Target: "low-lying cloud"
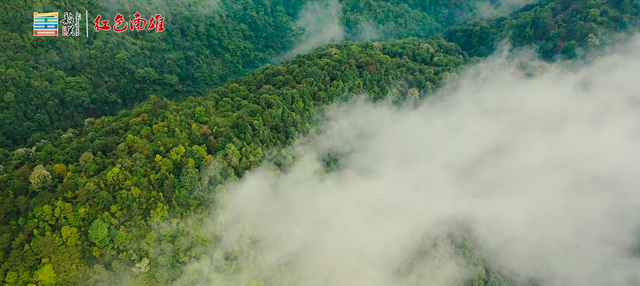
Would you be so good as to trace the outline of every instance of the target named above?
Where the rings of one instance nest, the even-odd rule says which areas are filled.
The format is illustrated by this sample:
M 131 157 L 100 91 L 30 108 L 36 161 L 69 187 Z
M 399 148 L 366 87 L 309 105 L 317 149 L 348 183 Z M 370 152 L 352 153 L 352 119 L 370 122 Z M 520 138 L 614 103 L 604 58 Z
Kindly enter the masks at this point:
M 344 29 L 341 24 L 340 20 L 342 13 L 342 8 L 340 4 L 337 0 L 328 0 L 324 1 L 319 1 L 309 2 L 300 12 L 298 17 L 297 26 L 304 30 L 304 34 L 300 43 L 292 50 L 288 52 L 283 56 L 284 60 L 288 60 L 299 54 L 303 54 L 308 52 L 319 45 L 344 40 Z
M 304 139 L 296 146 L 299 156 L 296 165 L 285 175 L 265 167 L 246 175 L 240 183 L 230 187 L 223 208 L 212 218 L 212 228 L 221 241 L 211 255 L 185 269 L 185 275 L 210 277 L 203 285 L 405 285 L 460 285 L 474 273 L 443 238 L 452 222 L 462 222 L 468 226 L 482 251 L 503 269 L 522 279 L 535 279 L 545 285 L 640 285 L 640 262 L 633 252 L 639 241 L 640 213 L 640 82 L 637 78 L 640 62 L 640 37 L 635 37 L 631 43 L 615 54 L 599 59 L 580 69 L 569 71 L 566 67 L 526 60 L 527 68 L 512 55 L 496 56 L 465 71 L 458 81 L 414 109 L 401 109 L 358 101 L 329 110 L 321 131 Z M 343 164 L 337 171 L 324 175 L 319 158 L 328 153 L 344 154 Z M 221 263 L 232 253 L 234 275 L 212 275 L 230 265 Z M 407 266 L 406 261 L 419 250 L 427 254 Z

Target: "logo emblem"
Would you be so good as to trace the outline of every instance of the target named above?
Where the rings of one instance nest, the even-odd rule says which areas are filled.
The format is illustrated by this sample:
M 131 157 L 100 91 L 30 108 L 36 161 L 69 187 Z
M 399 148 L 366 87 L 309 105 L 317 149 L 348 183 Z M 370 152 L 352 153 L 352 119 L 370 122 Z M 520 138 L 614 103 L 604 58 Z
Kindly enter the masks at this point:
M 50 13 L 42 13 L 34 12 L 34 36 L 58 36 L 58 12 Z

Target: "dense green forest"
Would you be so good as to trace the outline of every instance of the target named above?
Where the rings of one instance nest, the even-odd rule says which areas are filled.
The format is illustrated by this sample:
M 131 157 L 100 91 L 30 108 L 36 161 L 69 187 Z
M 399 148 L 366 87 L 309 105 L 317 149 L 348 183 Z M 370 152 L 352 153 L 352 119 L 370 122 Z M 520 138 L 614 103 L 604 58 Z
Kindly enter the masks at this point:
M 271 59 L 295 47 L 303 32 L 295 27 L 297 15 L 307 1 L 222 1 L 216 8 L 199 1 L 176 2 L 162 7 L 168 20 L 164 33 L 98 33 L 89 38 L 76 37 L 33 38 L 30 33 L 32 11 L 70 10 L 109 11 L 103 3 L 92 1 L 57 5 L 47 1 L 4 1 L 0 23 L 0 95 L 0 192 L 0 279 L 8 285 L 167 285 L 184 275 L 182 266 L 199 259 L 204 247 L 216 247 L 215 239 L 198 235 L 218 194 L 226 192 L 225 185 L 264 163 L 286 172 L 296 158 L 288 147 L 318 124 L 325 106 L 363 94 L 371 101 L 389 100 L 400 107 L 420 100 L 454 78 L 461 68 L 492 52 L 500 40 L 508 38 L 515 47 L 533 46 L 544 59 L 577 58 L 589 51 L 606 47 L 613 37 L 634 33 L 640 14 L 640 3 L 629 0 L 601 1 L 550 1 L 526 6 L 507 17 L 460 22 L 473 16 L 473 5 L 466 1 L 449 1 L 351 0 L 342 2 L 342 18 L 347 40 L 358 40 L 364 25 L 373 25 L 380 34 L 380 41 L 352 41 L 328 44 L 283 63 L 267 64 Z M 488 259 L 474 249 L 473 238 L 456 236 L 450 238 L 463 257 L 477 269 L 467 285 L 514 285 L 522 282 L 492 268 Z M 130 5 L 117 12 L 150 14 L 161 7 L 150 5 L 145 9 Z M 215 270 L 220 273 L 237 274 L 231 254 L 227 265 Z M 207 281 L 201 277 L 195 277 L 184 286 Z M 121 273 L 127 273 L 129 281 L 123 282 Z
M 82 274 L 92 266 L 89 276 L 94 281 L 108 281 L 110 270 L 133 267 L 131 257 L 145 257 L 165 263 L 173 270 L 179 264 L 198 257 L 197 244 L 179 240 L 192 226 L 161 234 L 157 232 L 157 224 L 163 221 L 187 222 L 181 221 L 196 212 L 206 212 L 211 199 L 228 181 L 236 179 L 259 164 L 275 150 L 274 164 L 285 169 L 293 160 L 284 147 L 313 126 L 322 106 L 355 94 L 368 93 L 372 100 L 382 100 L 392 91 L 399 105 L 410 95 L 409 89 L 432 90 L 454 75 L 456 68 L 468 61 L 467 56 L 456 46 L 440 39 L 426 40 L 413 39 L 384 43 L 343 43 L 330 45 L 281 65 L 270 65 L 239 79 L 233 80 L 204 97 L 191 97 L 179 103 L 155 97 L 132 109 L 120 112 L 117 116 L 86 120 L 82 129 L 68 131 L 52 141 L 40 141 L 32 148 L 22 148 L 12 152 L 11 161 L 3 168 L 0 187 L 7 192 L 2 198 L 0 219 L 2 224 L 3 274 L 20 284 L 36 280 L 46 265 L 54 265 L 57 284 L 76 284 L 84 280 Z M 155 272 L 160 265 L 154 265 L 144 278 L 156 279 L 163 285 L 177 276 L 165 271 Z M 175 257 L 155 257 L 152 250 L 161 244 L 169 244 L 176 249 Z M 202 168 L 211 164 L 222 164 L 220 173 L 207 174 L 206 184 L 201 184 Z M 403 86 L 395 86 L 397 81 L 408 83 Z M 129 242 L 140 238 L 141 244 Z
M 486 20 L 477 19 L 465 25 L 451 28 L 444 33 L 444 38 L 457 44 L 471 56 L 487 56 L 495 50 L 497 44 L 506 38 L 513 47 L 533 46 L 543 59 L 551 60 L 557 58 L 572 59 L 582 57 L 587 53 L 606 47 L 625 34 L 632 34 L 637 30 L 640 13 L 640 2 L 631 0 L 606 1 L 602 0 L 586 1 L 577 1 L 563 0 L 561 1 L 544 1 L 544 3 L 527 5 L 509 17 Z
M 297 25 L 298 15 L 308 0 L 285 0 L 255 1 L 247 0 L 219 1 L 171 1 L 165 4 L 150 2 L 130 3 L 114 1 L 64 1 L 16 1 L 1 2 L 0 17 L 0 89 L 0 150 L 23 145 L 32 135 L 82 126 L 85 118 L 109 115 L 144 100 L 150 95 L 176 99 L 201 95 L 233 78 L 255 69 L 294 48 L 297 42 L 305 33 L 304 28 Z M 377 30 L 380 38 L 404 38 L 410 36 L 424 37 L 433 35 L 455 22 L 456 16 L 471 13 L 472 7 L 468 1 L 434 1 L 427 5 L 417 1 L 399 5 L 398 1 L 380 0 L 359 0 L 343 2 L 340 21 L 344 23 L 346 39 L 358 39 L 364 26 Z M 112 31 L 90 32 L 90 37 L 32 37 L 33 11 L 86 11 L 90 13 L 89 23 L 99 14 L 113 23 L 116 12 L 124 15 L 127 22 L 137 10 L 146 18 L 158 12 L 165 18 L 165 32 L 159 33 L 145 30 L 116 33 Z

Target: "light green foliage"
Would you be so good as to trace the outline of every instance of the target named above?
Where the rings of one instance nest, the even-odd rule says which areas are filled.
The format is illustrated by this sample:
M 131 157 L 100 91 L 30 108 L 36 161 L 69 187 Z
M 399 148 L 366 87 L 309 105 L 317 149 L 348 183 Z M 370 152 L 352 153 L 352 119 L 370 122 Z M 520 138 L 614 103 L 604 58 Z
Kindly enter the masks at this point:
M 11 283 L 15 282 L 18 277 L 18 274 L 16 272 L 12 271 L 8 271 L 5 278 L 5 282 L 10 283 Z
M 173 160 L 175 162 L 180 162 L 181 159 L 183 154 L 187 151 L 186 150 L 181 144 L 180 146 L 176 147 L 171 150 L 169 154 L 169 158 Z
M 48 263 L 47 263 L 43 266 L 39 269 L 39 270 L 35 272 L 35 280 L 37 280 L 38 281 L 40 285 L 55 285 L 57 276 L 53 268 L 52 264 Z
M 166 218 L 168 214 L 169 208 L 168 206 L 161 203 L 158 203 L 157 207 L 150 212 L 150 218 L 157 221 L 161 221 L 165 218 Z
M 115 238 L 114 237 L 114 242 L 115 246 L 122 250 L 126 249 L 129 244 L 132 237 L 131 233 L 127 231 L 124 227 L 120 227 Z
M 121 170 L 121 165 L 118 165 L 113 168 L 107 173 L 107 182 L 112 184 L 118 182 L 119 180 L 119 174 Z
M 67 245 L 72 246 L 76 245 L 78 241 L 79 237 L 78 229 L 74 227 L 68 226 L 63 226 L 61 229 L 63 240 L 65 240 Z

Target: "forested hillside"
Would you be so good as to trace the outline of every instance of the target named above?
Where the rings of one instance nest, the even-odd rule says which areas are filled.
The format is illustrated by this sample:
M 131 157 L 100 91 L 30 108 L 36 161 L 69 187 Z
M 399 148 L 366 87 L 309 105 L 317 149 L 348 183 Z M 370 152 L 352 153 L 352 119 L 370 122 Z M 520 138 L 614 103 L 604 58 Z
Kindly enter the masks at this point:
M 120 112 L 117 116 L 86 120 L 83 128 L 62 134 L 53 141 L 40 141 L 31 148 L 22 148 L 12 152 L 10 164 L 4 166 L 0 178 L 0 187 L 3 191 L 0 208 L 2 277 L 13 283 L 72 284 L 89 281 L 102 281 L 109 285 L 117 272 L 129 269 L 143 257 L 152 261 L 151 268 L 141 279 L 166 284 L 181 275 L 165 269 L 181 270 L 177 265 L 199 258 L 198 247 L 212 242 L 182 240 L 183 236 L 196 229 L 187 219 L 199 212 L 207 212 L 211 198 L 223 189 L 226 182 L 236 179 L 259 164 L 275 150 L 275 165 L 285 169 L 293 160 L 284 148 L 300 135 L 310 131 L 323 105 L 365 92 L 373 100 L 381 100 L 393 94 L 391 99 L 398 104 L 419 100 L 421 90 L 428 93 L 456 74 L 455 70 L 469 59 L 457 46 L 439 39 L 427 40 L 412 39 L 386 43 L 354 43 L 332 44 L 282 65 L 268 66 L 216 89 L 206 97 L 192 97 L 178 104 L 156 96 L 133 109 Z M 153 251 L 160 246 L 171 246 L 174 254 L 169 256 Z M 159 231 L 159 224 L 173 221 L 175 229 Z M 218 164 L 219 173 L 209 174 L 203 171 L 211 164 Z M 200 176 L 207 177 L 202 184 Z
M 509 17 L 486 20 L 477 19 L 463 26 L 453 27 L 444 33 L 444 38 L 457 44 L 471 56 L 487 56 L 495 50 L 497 43 L 507 39 L 514 48 L 530 46 L 535 47 L 542 58 L 549 60 L 559 57 L 567 59 L 579 58 L 592 51 L 601 49 L 610 45 L 617 40 L 636 31 L 640 20 L 640 2 L 632 0 L 604 1 L 577 1 L 564 0 L 560 1 L 544 1 L 544 3 L 527 5 Z
M 167 3 L 152 2 L 100 1 L 29 1 L 16 1 L 1 2 L 0 17 L 0 106 L 0 151 L 8 152 L 7 147 L 23 146 L 32 135 L 80 127 L 85 118 L 109 115 L 144 100 L 150 95 L 178 99 L 200 95 L 232 78 L 253 70 L 294 48 L 305 32 L 305 27 L 298 25 L 298 16 L 309 0 L 282 1 L 225 0 L 221 1 L 171 1 Z M 337 20 L 344 24 L 345 39 L 373 38 L 404 38 L 410 36 L 426 37 L 442 31 L 444 27 L 455 22 L 455 16 L 467 14 L 472 10 L 470 1 L 436 1 L 426 5 L 415 2 L 399 5 L 397 1 L 379 0 L 343 1 Z M 33 11 L 82 12 L 89 10 L 89 37 L 32 37 Z M 165 31 L 160 33 L 146 30 L 117 33 L 110 31 L 95 32 L 92 28 L 94 17 L 100 14 L 113 24 L 116 13 L 124 15 L 127 22 L 135 12 L 141 12 L 143 19 L 159 12 L 165 19 Z M 331 11 L 318 10 L 312 14 L 321 26 L 331 17 Z M 41 138 L 36 136 L 29 143 L 36 143 Z
M 37 2 L 10 1 L 2 3 L 0 26 L 0 128 L 0 279 L 10 285 L 168 285 L 185 275 L 182 266 L 201 258 L 204 248 L 216 247 L 217 240 L 199 234 L 218 195 L 226 193 L 224 186 L 265 162 L 285 172 L 296 157 L 287 147 L 316 126 L 325 106 L 364 94 L 371 101 L 388 100 L 399 106 L 410 105 L 424 98 L 452 79 L 463 66 L 491 53 L 500 39 L 509 38 L 515 47 L 534 46 L 545 59 L 578 57 L 595 46 L 605 47 L 614 35 L 634 32 L 640 11 L 638 1 L 553 1 L 527 6 L 508 17 L 479 20 L 445 29 L 473 11 L 470 1 L 406 1 L 344 0 L 341 5 L 346 39 L 358 40 L 371 25 L 381 39 L 423 37 L 397 40 L 330 43 L 280 64 L 264 64 L 295 47 L 304 31 L 296 28 L 297 15 L 307 1 L 237 1 L 222 1 L 214 7 L 204 1 L 178 2 L 162 6 L 110 8 L 96 1 L 60 6 L 47 1 Z M 33 38 L 30 33 L 33 11 L 63 10 L 129 14 L 138 11 L 146 15 L 157 11 L 167 18 L 165 33 L 99 33 L 84 37 Z M 473 239 L 464 235 L 451 238 L 460 253 L 476 270 L 467 285 L 514 285 L 524 283 L 496 270 L 482 254 L 474 250 Z M 210 274 L 239 274 L 230 252 L 223 267 Z M 203 282 L 202 277 L 186 278 L 184 286 Z

